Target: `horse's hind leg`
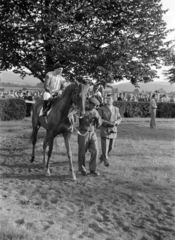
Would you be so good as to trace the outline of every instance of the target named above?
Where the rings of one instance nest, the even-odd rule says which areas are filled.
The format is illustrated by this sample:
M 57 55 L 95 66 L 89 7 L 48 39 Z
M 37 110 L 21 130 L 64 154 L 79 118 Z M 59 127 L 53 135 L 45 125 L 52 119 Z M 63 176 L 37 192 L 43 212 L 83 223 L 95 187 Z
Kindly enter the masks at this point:
M 36 144 L 38 131 L 40 127 L 40 125 L 36 125 L 38 126 L 33 127 L 33 130 L 31 138 L 33 147 L 32 148 L 32 155 L 30 161 L 32 164 L 34 162 L 35 156 L 35 146 Z
M 47 131 L 43 144 L 43 163 L 45 167 L 46 165 L 45 157 L 46 155 L 46 149 L 48 145 L 48 138 L 49 136 Z
M 45 160 L 45 153 L 47 145 L 48 145 L 49 149 L 48 150 L 47 156 L 48 154 L 46 165 L 46 172 L 49 176 L 50 174 L 50 160 L 53 148 L 53 144 L 54 136 L 53 132 L 48 132 L 50 133 L 47 133 L 46 139 L 45 139 L 43 147 L 44 153 L 43 152 L 44 156 L 44 162 Z
M 73 181 L 74 180 L 76 180 L 76 176 L 74 170 L 72 159 L 72 153 L 70 143 L 70 138 L 71 134 L 70 132 L 68 133 L 64 133 L 63 135 L 64 139 L 67 152 L 67 154 L 69 161 L 69 170 L 72 174 Z

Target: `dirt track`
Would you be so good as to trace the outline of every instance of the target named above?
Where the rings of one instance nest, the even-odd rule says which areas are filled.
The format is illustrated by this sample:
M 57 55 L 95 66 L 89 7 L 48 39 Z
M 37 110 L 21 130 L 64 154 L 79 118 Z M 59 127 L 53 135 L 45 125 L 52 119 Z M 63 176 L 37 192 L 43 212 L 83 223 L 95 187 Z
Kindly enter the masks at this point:
M 85 177 L 78 175 L 77 182 L 73 182 L 68 174 L 68 163 L 62 139 L 58 139 L 59 146 L 54 147 L 51 166 L 52 174 L 51 178 L 44 175 L 42 161 L 42 143 L 44 131 L 40 132 L 36 151 L 37 161 L 32 165 L 28 164 L 31 153 L 31 146 L 28 142 L 31 132 L 31 128 L 29 120 L 25 120 L 12 125 L 5 123 L 1 123 L 1 150 L 0 154 L 1 158 L 0 163 L 1 178 L 0 191 L 0 221 L 6 221 L 33 233 L 41 239 L 88 239 L 111 240 L 175 240 L 175 186 L 167 183 L 159 185 L 155 185 L 150 182 L 140 182 L 128 181 L 124 178 L 120 178 L 108 169 L 99 165 L 99 170 L 101 174 L 99 177 Z M 73 152 L 75 159 L 78 153 Z M 76 135 L 72 138 L 76 141 Z M 74 161 L 75 169 L 78 169 Z

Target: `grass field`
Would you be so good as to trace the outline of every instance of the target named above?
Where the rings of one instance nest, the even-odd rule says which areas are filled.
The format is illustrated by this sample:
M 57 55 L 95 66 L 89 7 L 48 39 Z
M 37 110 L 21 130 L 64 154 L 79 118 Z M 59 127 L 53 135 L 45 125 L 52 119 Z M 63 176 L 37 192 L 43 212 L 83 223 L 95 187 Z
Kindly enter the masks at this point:
M 31 118 L 22 121 L 12 122 L 0 122 L 0 164 L 1 177 L 0 190 L 0 240 L 17 240 L 21 239 L 30 240 L 68 240 L 72 239 L 123 240 L 175 240 L 175 119 L 157 119 L 157 129 L 149 129 L 149 119 L 124 119 L 122 123 L 118 128 L 118 137 L 116 141 L 115 148 L 110 157 L 110 168 L 98 164 L 96 169 L 100 172 L 100 177 L 82 176 L 77 173 L 77 181 L 73 182 L 68 172 L 68 163 L 62 137 L 58 136 L 55 140 L 54 148 L 51 160 L 51 177 L 45 176 L 42 163 L 42 143 L 45 132 L 42 128 L 39 133 L 36 151 L 36 162 L 30 166 L 31 145 L 29 145 L 29 139 L 31 132 Z M 74 132 L 71 142 L 75 169 L 77 171 L 77 136 Z M 99 137 L 99 148 L 101 153 L 100 139 Z M 89 155 L 87 154 L 87 170 Z

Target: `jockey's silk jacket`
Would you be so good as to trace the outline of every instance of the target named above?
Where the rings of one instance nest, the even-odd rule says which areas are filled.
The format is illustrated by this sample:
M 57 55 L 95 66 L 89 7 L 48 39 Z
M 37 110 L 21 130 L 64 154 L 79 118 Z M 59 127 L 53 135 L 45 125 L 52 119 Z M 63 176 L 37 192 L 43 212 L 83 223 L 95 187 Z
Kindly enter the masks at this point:
M 64 77 L 60 76 L 62 75 L 57 75 L 53 72 L 48 72 L 46 75 L 44 85 L 45 92 L 46 91 L 52 94 L 54 92 L 59 92 L 61 88 L 65 87 L 64 86 L 65 81 L 66 82 Z

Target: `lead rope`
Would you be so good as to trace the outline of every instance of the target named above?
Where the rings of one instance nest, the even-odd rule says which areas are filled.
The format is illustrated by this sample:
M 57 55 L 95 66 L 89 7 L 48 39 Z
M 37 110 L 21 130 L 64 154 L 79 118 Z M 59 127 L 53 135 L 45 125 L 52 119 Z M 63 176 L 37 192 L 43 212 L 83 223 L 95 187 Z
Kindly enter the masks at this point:
M 79 135 L 84 136 L 86 136 L 87 135 L 89 131 L 87 130 L 88 131 L 84 134 L 81 133 L 74 125 L 73 123 L 72 125 L 73 127 Z M 73 111 L 68 114 L 69 122 L 70 120 L 69 116 L 70 118 L 71 114 L 73 117 L 74 114 L 78 116 L 79 119 L 78 113 L 77 115 L 77 110 L 76 113 L 74 109 L 74 113 L 73 115 Z
M 75 124 L 72 124 L 73 127 L 80 136 L 86 136 L 87 135 L 89 131 L 87 130 L 88 131 L 84 134 L 81 134 L 79 130 L 73 125 Z M 75 113 L 75 115 L 77 115 L 79 119 L 79 117 L 77 113 L 77 110 L 74 109 Z M 71 114 L 74 115 L 72 111 L 70 114 L 69 112 L 70 116 Z M 77 104 L 77 97 L 76 99 L 76 106 Z M 68 116 L 69 119 L 69 115 Z M 75 92 L 76 92 L 76 91 L 75 90 Z M 73 106 L 73 108 L 74 108 L 74 107 Z
M 79 130 L 73 125 L 73 127 L 79 135 L 84 136 L 86 136 L 89 131 L 87 130 L 88 131 L 84 134 L 81 134 Z

